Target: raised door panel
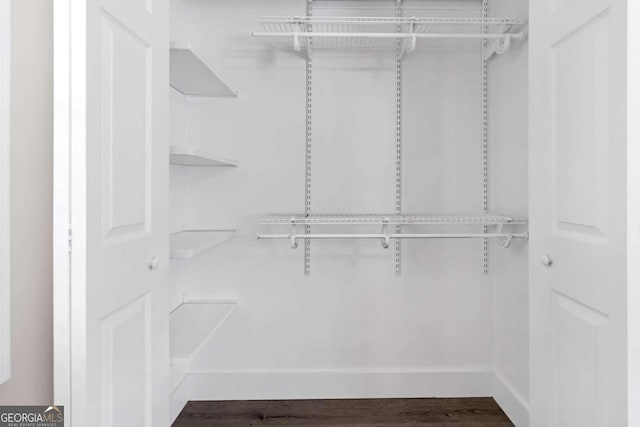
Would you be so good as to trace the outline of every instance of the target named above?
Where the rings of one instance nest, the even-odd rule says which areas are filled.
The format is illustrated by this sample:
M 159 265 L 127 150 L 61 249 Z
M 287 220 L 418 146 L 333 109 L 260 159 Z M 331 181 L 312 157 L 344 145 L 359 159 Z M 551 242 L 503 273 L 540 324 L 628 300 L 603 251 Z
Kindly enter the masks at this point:
M 152 396 L 151 335 L 151 299 L 148 294 L 106 316 L 101 322 L 101 356 L 102 366 L 101 370 L 102 398 L 102 425 L 110 427 L 152 427 L 152 409 L 151 400 Z
M 608 415 L 608 365 L 610 361 L 608 351 L 609 336 L 608 331 L 608 316 L 554 291 L 552 298 L 552 372 L 553 392 L 550 425 L 559 427 L 573 425 L 585 427 L 595 427 L 607 425 Z
M 554 231 L 556 236 L 589 240 L 594 243 L 605 243 L 608 235 L 608 188 L 610 181 L 608 176 L 609 100 L 608 40 L 609 28 L 608 14 L 604 12 L 556 42 L 551 48 L 549 54 L 550 93 L 552 125 L 551 144 L 553 182 L 551 187 L 555 192 L 553 199 Z
M 122 25 L 109 16 L 105 16 L 102 21 L 101 62 L 101 141 L 103 161 L 102 166 L 102 210 L 104 238 L 108 239 L 117 236 L 129 236 L 149 231 L 151 210 L 150 203 L 151 194 L 149 169 L 151 165 L 151 101 L 152 51 L 148 44 Z

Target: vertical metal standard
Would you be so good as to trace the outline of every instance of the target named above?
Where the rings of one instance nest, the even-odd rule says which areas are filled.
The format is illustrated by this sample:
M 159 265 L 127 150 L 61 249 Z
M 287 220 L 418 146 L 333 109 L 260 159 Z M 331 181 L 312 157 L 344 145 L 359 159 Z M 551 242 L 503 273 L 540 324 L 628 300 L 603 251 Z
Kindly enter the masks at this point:
M 307 38 L 307 45 L 306 74 L 306 125 L 305 160 L 305 215 L 311 214 L 311 194 L 312 140 L 312 56 L 311 52 L 312 44 L 312 38 Z M 311 239 L 305 239 L 304 246 L 304 272 L 305 276 L 310 276 L 311 262 L 310 258 L 311 252 Z M 312 16 L 313 12 L 313 0 L 307 0 L 306 10 L 307 16 Z M 311 227 L 305 224 L 305 234 L 311 234 Z M 307 31 L 312 32 L 312 24 L 308 24 Z
M 401 167 L 402 163 L 402 96 L 402 64 L 401 60 L 404 41 L 396 37 L 396 148 L 395 189 L 395 209 L 397 214 L 402 214 L 402 208 L 401 199 L 402 195 L 402 171 Z M 401 239 L 396 239 L 395 244 L 395 276 L 401 275 L 401 247 L 402 243 Z M 402 0 L 396 0 L 396 17 L 402 17 Z M 401 226 L 396 224 L 395 233 L 401 234 Z M 402 30 L 399 24 L 396 29 L 397 34 Z
M 483 171 L 482 192 L 482 201 L 483 213 L 487 214 L 489 210 L 489 201 L 488 186 L 489 182 L 488 169 L 488 80 L 488 69 L 485 51 L 488 46 L 488 40 L 484 39 L 482 45 L 482 126 L 482 167 Z M 488 275 L 489 267 L 489 239 L 483 239 L 483 275 Z M 484 20 L 488 19 L 488 0 L 482 0 L 482 17 Z M 483 25 L 482 31 L 483 35 L 488 34 L 488 25 Z M 488 234 L 488 226 L 483 226 L 483 233 Z

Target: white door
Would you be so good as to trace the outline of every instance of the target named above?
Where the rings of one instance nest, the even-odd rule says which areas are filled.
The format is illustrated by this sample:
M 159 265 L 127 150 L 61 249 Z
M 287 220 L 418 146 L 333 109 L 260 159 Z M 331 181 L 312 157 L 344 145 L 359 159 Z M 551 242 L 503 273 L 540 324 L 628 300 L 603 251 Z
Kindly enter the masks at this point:
M 71 242 L 69 299 L 65 300 L 63 274 L 56 274 L 56 320 L 56 404 L 65 403 L 73 426 L 160 427 L 169 425 L 168 346 L 168 168 L 169 18 L 169 0 L 64 0 L 56 3 L 55 27 L 56 43 L 55 123 L 56 149 L 56 198 L 62 197 L 64 169 L 70 170 L 69 209 L 72 237 Z M 64 259 L 57 250 L 56 269 L 64 271 Z M 56 227 L 65 207 L 57 205 Z M 64 156 L 65 149 L 70 153 L 70 166 Z M 65 325 L 65 312 L 71 314 Z
M 547 1 L 530 1 L 530 161 L 531 259 L 530 270 L 531 386 L 530 405 L 532 426 L 623 426 L 627 424 L 626 367 L 626 138 L 625 134 L 626 0 L 551 0 Z

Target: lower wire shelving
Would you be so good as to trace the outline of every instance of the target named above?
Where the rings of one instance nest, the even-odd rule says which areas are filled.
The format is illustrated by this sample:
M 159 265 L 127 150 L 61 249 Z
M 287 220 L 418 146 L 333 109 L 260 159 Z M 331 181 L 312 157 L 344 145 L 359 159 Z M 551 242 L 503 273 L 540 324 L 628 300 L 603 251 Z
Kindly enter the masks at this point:
M 496 239 L 499 245 L 504 248 L 509 248 L 514 239 L 528 239 L 528 233 L 504 229 L 505 226 L 514 226 L 528 224 L 525 218 L 502 215 L 483 214 L 479 215 L 426 214 L 330 214 L 269 214 L 260 219 L 260 223 L 264 225 L 287 225 L 291 227 L 288 233 L 258 233 L 258 239 L 265 240 L 273 239 L 280 240 L 288 240 L 293 248 L 298 248 L 298 240 L 380 240 L 383 248 L 388 248 L 391 240 L 414 239 Z M 421 232 L 401 233 L 389 231 L 388 226 L 415 225 L 482 226 L 484 231 L 478 232 Z M 303 227 L 298 231 L 298 226 L 310 226 L 312 225 L 334 226 L 347 225 L 381 225 L 381 229 L 379 233 L 335 232 L 309 233 Z M 491 231 L 488 227 L 495 227 Z
M 517 224 L 526 224 L 527 220 L 523 218 L 510 216 L 485 214 L 477 215 L 431 214 L 397 214 L 393 213 L 385 214 L 339 214 L 333 213 L 311 214 L 294 213 L 290 214 L 269 214 L 261 217 L 260 224 L 289 225 L 293 223 L 303 225 L 357 225 L 378 224 L 407 225 L 494 225 Z

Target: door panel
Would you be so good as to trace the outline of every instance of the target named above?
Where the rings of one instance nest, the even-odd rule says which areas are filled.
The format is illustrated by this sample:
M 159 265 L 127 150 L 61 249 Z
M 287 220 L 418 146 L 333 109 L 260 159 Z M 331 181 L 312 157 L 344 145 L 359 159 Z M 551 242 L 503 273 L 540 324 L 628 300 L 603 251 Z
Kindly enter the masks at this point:
M 56 48 L 67 46 L 71 71 L 68 90 L 70 142 L 70 210 L 72 231 L 70 305 L 70 378 L 56 377 L 56 390 L 64 392 L 71 425 L 81 427 L 92 425 L 122 427 L 169 426 L 168 219 L 168 188 L 169 0 L 74 0 L 60 5 L 69 9 L 70 14 L 58 14 L 56 24 L 66 26 L 55 33 L 63 36 Z M 63 325 L 65 318 L 56 317 L 57 325 Z M 69 380 L 69 387 L 57 386 Z M 153 257 L 159 261 L 151 266 Z
M 152 371 L 151 324 L 150 314 L 151 308 L 149 293 L 131 303 L 106 316 L 101 322 L 101 355 L 102 367 L 101 372 L 102 394 L 102 426 L 151 426 Z
M 102 94 L 101 116 L 103 169 L 102 180 L 103 211 L 105 238 L 128 235 L 150 231 L 149 216 L 151 212 L 150 201 L 150 184 L 147 170 L 150 165 L 152 151 L 150 130 L 153 125 L 151 118 L 151 96 L 150 90 L 153 75 L 151 49 L 143 40 L 117 22 L 110 16 L 103 16 L 101 48 L 102 56 L 101 60 Z
M 608 14 L 604 12 L 559 40 L 550 48 L 549 55 L 550 93 L 552 129 L 551 139 L 552 149 L 551 155 L 554 166 L 554 188 L 555 235 L 559 236 L 569 234 L 568 238 L 586 239 L 594 242 L 602 238 L 606 244 L 608 216 L 608 137 L 609 133 L 608 106 L 609 91 L 608 78 L 609 74 L 608 45 Z
M 608 347 L 608 317 L 595 310 L 561 294 L 553 291 L 552 296 L 552 373 L 553 394 L 552 401 L 564 403 L 554 408 L 550 425 L 563 426 L 575 425 L 584 426 L 600 426 L 607 425 L 608 403 L 608 395 L 607 366 L 609 362 Z
M 531 220 L 530 317 L 531 339 L 531 426 L 626 426 L 626 236 L 625 213 L 626 207 L 625 154 L 626 140 L 624 132 L 625 78 L 625 0 L 585 1 L 556 0 L 548 3 L 530 1 L 530 100 L 531 128 L 530 151 L 531 171 L 530 192 Z M 539 262 L 545 254 L 553 263 Z

